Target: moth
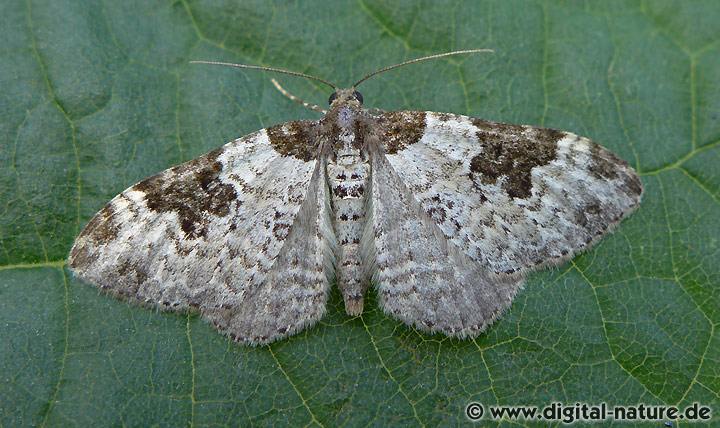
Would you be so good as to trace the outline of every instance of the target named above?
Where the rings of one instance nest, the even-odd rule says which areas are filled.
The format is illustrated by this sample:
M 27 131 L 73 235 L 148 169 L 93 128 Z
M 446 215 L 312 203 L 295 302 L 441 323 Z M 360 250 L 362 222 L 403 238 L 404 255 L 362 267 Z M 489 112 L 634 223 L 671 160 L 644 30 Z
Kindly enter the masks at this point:
M 365 293 L 373 284 L 383 312 L 421 330 L 461 338 L 474 338 L 501 316 L 522 286 L 526 272 L 563 262 L 592 245 L 639 205 L 643 186 L 634 170 L 614 154 L 590 140 L 565 131 L 501 123 L 449 113 L 367 110 L 357 86 L 371 76 L 401 66 L 430 59 L 484 50 L 455 51 L 421 58 L 377 70 L 345 90 L 317 77 L 280 69 L 237 64 L 239 68 L 256 68 L 315 79 L 332 87 L 328 110 L 321 119 L 286 122 L 249 134 L 195 159 L 141 181 L 116 196 L 93 217 L 74 242 L 68 264 L 76 276 L 119 298 L 168 311 L 195 311 L 232 339 L 252 345 L 271 343 L 313 325 L 324 316 L 331 284 L 337 283 L 349 317 L 363 314 Z

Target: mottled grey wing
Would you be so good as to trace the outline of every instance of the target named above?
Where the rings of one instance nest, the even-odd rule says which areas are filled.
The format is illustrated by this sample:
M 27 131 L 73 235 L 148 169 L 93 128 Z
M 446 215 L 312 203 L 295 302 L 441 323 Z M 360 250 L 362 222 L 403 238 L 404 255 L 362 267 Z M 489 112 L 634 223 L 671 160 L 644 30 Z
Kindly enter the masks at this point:
M 68 263 L 77 276 L 117 296 L 139 303 L 176 311 L 197 310 L 220 330 L 235 339 L 252 344 L 263 344 L 291 334 L 315 322 L 324 315 L 328 292 L 328 270 L 332 262 L 332 234 L 329 221 L 325 180 L 310 137 L 314 122 L 292 122 L 248 135 L 205 155 L 140 182 L 118 195 L 93 218 L 76 240 Z
M 493 272 L 509 274 L 564 261 L 586 248 L 638 206 L 642 191 L 642 185 L 635 171 L 611 152 L 583 137 L 557 130 L 490 122 L 452 114 L 424 112 L 384 113 L 384 142 L 386 157 L 396 174 L 435 223 L 444 237 L 467 256 Z
M 363 239 L 363 249 L 373 281 L 377 286 L 379 303 L 385 312 L 409 324 L 424 330 L 460 337 L 474 337 L 497 318 L 504 309 L 508 307 L 521 284 L 521 277 L 494 274 L 466 256 L 459 248 L 449 243 L 435 223 L 382 154 L 374 152 L 371 156 L 372 175 L 368 221 Z
M 462 336 L 477 334 L 508 306 L 522 283 L 522 272 L 545 265 L 560 263 L 588 246 L 638 205 L 642 190 L 638 177 L 626 163 L 598 145 L 576 135 L 554 130 L 494 123 L 451 114 L 408 111 L 384 113 L 378 117 L 377 151 L 373 152 L 372 217 L 364 240 L 368 248 L 369 269 L 374 272 L 381 305 L 389 313 L 421 328 Z

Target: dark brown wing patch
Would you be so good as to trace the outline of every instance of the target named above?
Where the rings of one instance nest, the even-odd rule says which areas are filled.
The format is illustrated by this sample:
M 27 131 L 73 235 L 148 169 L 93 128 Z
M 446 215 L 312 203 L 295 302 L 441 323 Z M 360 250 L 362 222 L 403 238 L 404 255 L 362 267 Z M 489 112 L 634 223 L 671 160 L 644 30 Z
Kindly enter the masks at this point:
M 596 143 L 591 146 L 591 163 L 588 168 L 591 174 L 599 179 L 611 180 L 620 178 L 618 164 L 627 168 L 629 164 L 612 153 Z M 627 194 L 641 195 L 642 191 L 642 184 L 638 176 L 634 174 L 622 174 L 623 188 Z
M 380 120 L 381 132 L 381 140 L 385 147 L 385 152 L 389 154 L 394 154 L 408 146 L 413 144 L 420 140 L 425 132 L 426 124 L 425 119 L 426 113 L 421 111 L 400 111 L 396 112 L 388 112 L 383 114 Z
M 223 149 L 218 149 L 203 157 L 171 169 L 169 173 L 162 173 L 147 179 L 137 184 L 135 189 L 144 192 L 147 208 L 157 212 L 176 212 L 179 218 L 180 224 L 186 238 L 193 239 L 207 235 L 207 213 L 219 217 L 223 217 L 229 214 L 231 204 L 239 202 L 234 188 L 231 184 L 223 183 L 219 178 L 222 168 L 222 163 L 217 160 Z
M 485 184 L 491 184 L 496 182 L 498 178 L 504 176 L 508 178 L 503 184 L 503 188 L 511 198 L 525 198 L 531 195 L 531 170 L 535 167 L 545 165 L 556 158 L 557 142 L 563 137 L 564 133 L 553 129 L 527 128 L 522 126 L 497 123 L 476 119 L 472 123 L 478 128 L 477 135 L 482 151 L 471 159 L 470 166 L 470 178 L 474 181 L 478 179 Z
M 312 121 L 310 124 L 306 121 L 293 121 L 267 128 L 267 133 L 272 147 L 280 154 L 286 156 L 292 156 L 307 162 L 317 157 L 318 150 L 317 141 L 312 130 Z

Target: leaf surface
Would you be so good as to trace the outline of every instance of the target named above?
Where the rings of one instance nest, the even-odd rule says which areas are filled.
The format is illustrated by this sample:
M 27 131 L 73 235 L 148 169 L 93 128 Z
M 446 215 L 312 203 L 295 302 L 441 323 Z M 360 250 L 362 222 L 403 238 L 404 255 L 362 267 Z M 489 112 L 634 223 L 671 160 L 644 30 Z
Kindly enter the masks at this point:
M 455 425 L 465 423 L 466 403 L 544 405 L 554 401 L 622 404 L 645 403 L 683 406 L 696 401 L 720 409 L 720 253 L 720 41 L 717 30 L 720 8 L 716 1 L 591 2 L 513 1 L 455 2 L 286 2 L 175 1 L 83 2 L 27 0 L 0 5 L 0 240 L 0 425 L 231 425 L 247 421 L 260 425 Z M 363 318 L 347 318 L 337 289 L 332 293 L 328 315 L 318 326 L 269 347 L 249 348 L 230 342 L 197 317 L 160 313 L 116 301 L 73 279 L 63 264 L 76 233 L 109 199 L 133 183 L 257 129 L 289 120 L 318 117 L 278 94 L 265 73 L 187 64 L 192 59 L 219 60 L 289 68 L 347 85 L 372 70 L 410 58 L 450 49 L 493 48 L 497 53 L 423 63 L 384 74 L 362 85 L 366 106 L 388 110 L 417 109 L 467 114 L 491 120 L 554 127 L 590 137 L 624 158 L 640 172 L 646 190 L 640 210 L 592 250 L 559 268 L 533 274 L 504 317 L 474 342 L 420 334 L 381 314 L 371 293 Z M 330 93 L 317 83 L 281 76 L 281 84 L 303 99 L 323 105 Z

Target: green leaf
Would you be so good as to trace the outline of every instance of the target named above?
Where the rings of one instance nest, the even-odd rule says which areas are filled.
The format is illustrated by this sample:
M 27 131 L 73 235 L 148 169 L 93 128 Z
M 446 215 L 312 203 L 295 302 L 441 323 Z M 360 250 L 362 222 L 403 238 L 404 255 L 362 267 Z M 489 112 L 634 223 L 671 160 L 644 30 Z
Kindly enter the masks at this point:
M 536 1 L 438 2 L 297 2 L 169 1 L 87 2 L 27 0 L 0 4 L 0 350 L 0 425 L 232 425 L 247 422 L 260 425 L 454 425 L 466 423 L 464 408 L 471 400 L 486 404 L 547 404 L 554 401 L 621 404 L 648 403 L 684 406 L 696 401 L 720 410 L 720 172 L 720 37 L 720 6 L 717 1 L 575 2 Z M 265 73 L 187 64 L 192 59 L 222 60 L 289 68 L 348 84 L 369 71 L 413 57 L 455 49 L 494 48 L 497 53 L 423 63 L 385 74 L 363 84 L 365 105 L 385 109 L 420 109 L 468 114 L 492 120 L 548 126 L 589 136 L 632 163 L 641 174 L 646 191 L 640 210 L 592 250 L 559 268 L 534 274 L 503 318 L 474 342 L 421 334 L 382 314 L 371 295 L 362 319 L 347 318 L 337 291 L 332 294 L 327 317 L 316 327 L 268 347 L 248 348 L 229 341 L 198 318 L 131 307 L 73 279 L 63 262 L 77 232 L 111 197 L 141 179 L 257 129 L 288 120 L 318 116 L 280 96 Z M 310 81 L 281 76 L 282 85 L 302 98 L 322 105 L 329 95 L 327 89 Z

